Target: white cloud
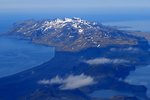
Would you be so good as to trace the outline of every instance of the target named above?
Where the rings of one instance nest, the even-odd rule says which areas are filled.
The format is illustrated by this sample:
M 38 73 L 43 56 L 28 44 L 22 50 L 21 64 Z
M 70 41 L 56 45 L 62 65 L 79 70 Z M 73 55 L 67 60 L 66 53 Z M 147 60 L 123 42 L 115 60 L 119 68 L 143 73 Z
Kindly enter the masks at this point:
M 112 61 L 111 59 L 112 63 L 118 64 L 125 63 L 129 63 L 129 61 L 128 60 L 120 59 L 112 59 Z
M 94 65 L 99 64 L 103 64 L 110 63 L 112 61 L 110 59 L 106 58 L 95 58 L 97 59 L 93 59 L 85 61 L 87 63 L 91 65 L 96 64 Z
M 62 84 L 64 80 L 58 76 L 55 77 L 50 80 L 44 79 L 39 81 L 38 83 L 41 84 Z
M 60 84 L 60 87 L 58 87 L 62 90 L 69 90 L 76 89 L 82 87 L 91 85 L 95 84 L 94 80 L 91 76 L 87 76 L 83 74 L 79 74 L 81 75 L 69 75 L 69 76 L 65 78 L 60 78 L 62 77 L 57 76 L 49 80 L 43 79 L 45 80 L 41 80 L 37 83 L 42 84 Z
M 139 51 L 139 49 L 134 47 L 130 47 L 123 50 L 127 51 Z
M 117 48 L 112 48 L 109 50 L 113 52 L 116 51 L 125 51 L 136 52 L 140 51 L 140 49 L 133 47 L 130 47 L 121 49 Z
M 127 63 L 129 62 L 129 61 L 122 59 L 116 59 L 102 58 L 97 58 L 95 59 L 91 59 L 84 62 L 91 65 L 107 64 L 112 63 L 116 64 Z

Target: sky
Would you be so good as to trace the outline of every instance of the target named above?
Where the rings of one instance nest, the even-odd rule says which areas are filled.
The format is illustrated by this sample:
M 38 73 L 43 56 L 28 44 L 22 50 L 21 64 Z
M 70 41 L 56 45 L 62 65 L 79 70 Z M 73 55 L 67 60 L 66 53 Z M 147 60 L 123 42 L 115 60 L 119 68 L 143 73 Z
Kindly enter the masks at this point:
M 19 21 L 30 19 L 51 19 L 55 18 L 74 17 L 79 17 L 87 20 L 98 21 L 109 21 L 128 20 L 148 19 L 150 19 L 150 0 L 0 0 L 0 30 L 4 29 L 5 30 L 6 30 L 8 26 L 12 25 L 12 23 Z
M 41 11 L 58 12 L 67 12 L 69 11 L 80 12 L 99 11 L 103 11 L 118 10 L 137 10 L 138 12 L 138 9 L 143 10 L 150 9 L 150 0 L 0 0 L 0 12 L 5 12 L 22 11 L 27 11 L 32 12 L 32 11 L 36 12 Z

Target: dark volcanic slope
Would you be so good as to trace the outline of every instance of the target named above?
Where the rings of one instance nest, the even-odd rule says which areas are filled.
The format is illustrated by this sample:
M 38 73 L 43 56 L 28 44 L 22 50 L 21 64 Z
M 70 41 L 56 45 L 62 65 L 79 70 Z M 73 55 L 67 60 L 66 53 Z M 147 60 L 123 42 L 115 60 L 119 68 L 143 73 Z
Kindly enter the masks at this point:
M 9 33 L 9 34 L 22 36 L 23 38 L 30 39 L 34 42 L 51 46 L 55 46 L 56 48 L 56 50 L 63 51 L 77 51 L 91 47 L 103 47 L 111 45 L 137 45 L 140 39 L 131 35 L 126 34 L 126 33 L 110 27 L 104 26 L 100 24 L 93 22 L 86 21 L 79 18 L 75 18 L 69 19 L 71 18 L 66 18 L 64 19 L 47 20 L 37 21 L 31 20 L 25 21 L 21 23 L 16 24 L 13 28 Z
M 106 100 L 101 98 L 92 98 L 89 94 L 97 90 L 107 89 L 108 90 L 114 90 L 131 94 L 132 95 L 117 96 L 119 95 L 106 99 L 109 100 L 149 100 L 146 94 L 147 90 L 145 86 L 141 85 L 133 85 L 128 83 L 123 80 L 129 75 L 130 71 L 135 70 L 136 66 L 146 65 L 149 64 L 150 55 L 148 42 L 143 38 L 136 37 L 117 30 L 115 29 L 91 22 L 86 21 L 78 18 L 74 18 L 70 19 L 66 18 L 64 19 L 58 19 L 50 21 L 46 20 L 42 21 L 26 21 L 22 23 L 16 25 L 13 29 L 9 34 L 23 38 L 32 40 L 34 43 L 38 43 L 56 47 L 56 52 L 55 56 L 52 60 L 45 63 L 39 66 L 12 76 L 7 77 L 0 79 L 0 100 Z
M 108 48 L 93 48 L 82 51 L 76 53 L 62 52 L 56 52 L 56 56 L 50 61 L 42 65 L 32 69 L 16 74 L 16 75 L 0 79 L 0 99 L 5 100 L 9 100 L 13 98 L 13 100 L 78 100 L 92 100 L 88 95 L 88 93 L 91 93 L 96 90 L 106 89 L 110 89 L 119 91 L 126 92 L 133 94 L 135 97 L 140 98 L 138 97 L 143 98 L 146 100 L 148 100 L 146 94 L 146 88 L 143 86 L 130 85 L 122 80 L 128 75 L 130 71 L 135 69 L 135 66 L 140 65 L 147 64 L 149 57 L 149 53 L 144 50 L 141 49 L 140 52 L 135 52 L 123 51 L 125 52 L 119 51 L 113 51 L 110 49 L 118 49 L 118 47 L 110 47 Z M 67 77 L 71 75 L 80 75 L 83 74 L 92 77 L 96 83 L 94 84 L 81 87 L 73 89 L 66 89 L 64 90 L 60 88 L 61 84 L 62 83 L 55 85 L 56 84 L 47 83 L 39 84 L 39 81 L 44 79 L 46 80 L 50 80 L 56 76 Z M 101 63 L 95 65 L 91 65 L 84 62 L 83 61 L 96 58 L 105 58 L 118 59 L 129 59 L 130 61 L 131 62 L 113 63 L 105 63 L 101 64 Z M 126 49 L 126 45 L 125 47 L 120 47 L 119 49 Z M 118 100 L 127 100 L 125 99 L 115 99 Z M 141 56 L 145 58 L 140 59 Z M 80 79 L 77 81 L 81 81 Z M 122 60 L 118 61 L 119 62 Z M 135 99 L 130 99 L 133 100 Z

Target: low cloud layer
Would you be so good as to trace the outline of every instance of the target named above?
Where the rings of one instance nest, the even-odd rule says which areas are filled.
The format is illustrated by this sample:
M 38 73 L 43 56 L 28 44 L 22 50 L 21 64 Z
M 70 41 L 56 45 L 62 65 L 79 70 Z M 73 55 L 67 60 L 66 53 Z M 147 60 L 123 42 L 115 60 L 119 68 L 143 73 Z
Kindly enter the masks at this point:
M 116 48 L 111 48 L 110 51 L 116 51 L 114 52 L 118 51 L 122 51 L 135 52 L 139 52 L 141 50 L 139 48 L 133 47 L 129 47 L 127 48 L 120 48 L 122 49 Z
M 112 63 L 116 64 L 127 63 L 129 62 L 129 61 L 122 59 L 116 59 L 102 58 L 94 58 L 96 59 L 91 59 L 84 62 L 91 65 L 107 64 Z
M 49 80 L 44 80 L 46 79 L 42 80 L 41 80 L 37 83 L 42 84 L 47 84 L 45 85 L 50 84 L 60 84 L 60 87 L 58 87 L 62 90 L 69 90 L 76 89 L 82 87 L 91 85 L 95 84 L 94 80 L 91 76 L 87 76 L 83 74 L 79 74 L 81 75 L 69 75 L 69 76 L 65 78 L 60 78 L 62 77 L 57 76 Z

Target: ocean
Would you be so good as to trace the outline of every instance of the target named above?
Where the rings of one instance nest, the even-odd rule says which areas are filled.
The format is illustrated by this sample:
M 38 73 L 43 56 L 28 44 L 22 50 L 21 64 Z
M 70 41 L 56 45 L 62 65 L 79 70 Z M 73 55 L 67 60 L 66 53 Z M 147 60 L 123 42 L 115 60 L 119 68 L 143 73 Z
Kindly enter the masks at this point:
M 46 62 L 47 61 L 54 57 L 55 51 L 54 47 L 48 47 L 31 43 L 30 41 L 24 40 L 20 40 L 12 37 L 0 36 L 0 78 L 3 77 L 15 74 L 20 72 L 34 67 Z
M 103 24 L 106 25 L 120 27 L 120 29 L 124 30 L 139 31 L 146 32 L 150 33 L 150 20 L 146 20 L 142 19 L 144 20 L 136 20 L 122 21 L 113 21 L 115 22 L 111 21 L 113 22 L 107 22 Z

